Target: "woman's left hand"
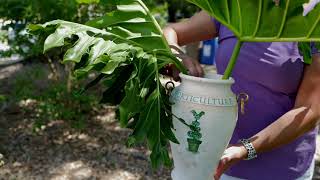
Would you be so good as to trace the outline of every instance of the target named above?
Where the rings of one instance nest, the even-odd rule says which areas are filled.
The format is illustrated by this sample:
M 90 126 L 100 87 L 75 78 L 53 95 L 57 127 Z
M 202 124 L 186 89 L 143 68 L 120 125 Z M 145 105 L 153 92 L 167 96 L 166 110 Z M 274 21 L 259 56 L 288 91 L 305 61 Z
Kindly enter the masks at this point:
M 219 180 L 222 174 L 229 168 L 241 160 L 245 159 L 247 156 L 247 151 L 242 144 L 238 144 L 236 145 L 232 145 L 227 148 L 221 158 L 215 173 L 214 178 L 215 180 Z

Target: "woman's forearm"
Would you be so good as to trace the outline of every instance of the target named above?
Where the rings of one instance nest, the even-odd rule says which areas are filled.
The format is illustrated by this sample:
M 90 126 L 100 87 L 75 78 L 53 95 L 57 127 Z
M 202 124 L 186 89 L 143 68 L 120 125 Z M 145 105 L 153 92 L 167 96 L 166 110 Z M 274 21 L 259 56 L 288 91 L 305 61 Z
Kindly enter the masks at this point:
M 173 27 L 168 26 L 167 27 L 163 29 L 163 33 L 169 45 L 178 45 L 178 39 L 176 31 L 172 28 Z
M 311 65 L 305 67 L 303 79 L 300 85 L 297 97 L 296 96 L 295 106 L 293 109 L 285 114 L 276 121 L 254 136 L 251 139 L 256 150 L 259 153 L 268 151 L 291 142 L 298 138 L 300 136 L 316 127 L 320 119 L 320 55 L 317 54 L 313 56 L 313 60 Z
M 217 30 L 215 26 L 215 23 L 213 23 L 212 18 L 204 11 L 200 11 L 202 12 L 197 13 L 193 16 L 187 20 L 176 23 L 169 24 L 165 29 L 164 27 L 164 34 L 169 44 L 182 46 L 187 44 L 204 40 L 210 39 L 217 36 Z
M 260 153 L 268 151 L 281 146 L 289 143 L 293 141 L 305 133 L 315 128 L 317 124 L 320 117 L 311 108 L 307 107 L 300 107 L 292 110 L 285 114 L 276 121 L 260 132 L 251 138 L 250 139 L 257 152 Z

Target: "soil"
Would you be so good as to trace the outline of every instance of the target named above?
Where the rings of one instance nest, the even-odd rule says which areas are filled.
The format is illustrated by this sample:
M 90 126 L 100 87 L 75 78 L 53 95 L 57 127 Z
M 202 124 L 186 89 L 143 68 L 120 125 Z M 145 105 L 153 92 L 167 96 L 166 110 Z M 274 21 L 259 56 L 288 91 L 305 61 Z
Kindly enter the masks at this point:
M 170 179 L 170 169 L 164 168 L 154 171 L 149 162 L 149 152 L 144 145 L 139 145 L 133 148 L 127 148 L 125 143 L 130 131 L 125 129 L 120 128 L 115 118 L 115 114 L 114 107 L 104 106 L 100 109 L 95 109 L 90 112 L 91 116 L 86 122 L 86 128 L 82 130 L 78 130 L 71 127 L 66 121 L 57 119 L 44 126 L 36 134 L 33 130 L 34 116 L 36 112 L 34 105 L 35 101 L 31 99 L 27 99 L 16 103 L 8 102 L 0 108 L 0 153 L 4 155 L 0 160 L 4 163 L 0 168 L 0 180 L 74 180 L 91 180 L 95 179 L 108 180 L 165 180 Z M 15 64 L 7 67 L 0 67 L 0 95 L 6 95 L 10 93 L 12 83 L 17 75 L 34 68 L 30 65 Z M 46 78 L 44 80 L 37 83 L 45 89 Z

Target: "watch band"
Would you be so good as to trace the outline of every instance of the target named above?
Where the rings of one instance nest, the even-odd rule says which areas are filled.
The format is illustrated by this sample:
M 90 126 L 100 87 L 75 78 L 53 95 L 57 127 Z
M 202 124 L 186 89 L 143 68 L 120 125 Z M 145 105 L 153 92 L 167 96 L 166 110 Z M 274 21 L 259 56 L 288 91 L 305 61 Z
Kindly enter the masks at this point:
M 245 160 L 249 160 L 253 159 L 257 157 L 257 154 L 255 148 L 254 149 L 252 142 L 251 144 L 250 140 L 246 139 L 240 139 L 239 141 L 241 142 L 247 151 L 248 153 L 247 158 L 245 158 Z

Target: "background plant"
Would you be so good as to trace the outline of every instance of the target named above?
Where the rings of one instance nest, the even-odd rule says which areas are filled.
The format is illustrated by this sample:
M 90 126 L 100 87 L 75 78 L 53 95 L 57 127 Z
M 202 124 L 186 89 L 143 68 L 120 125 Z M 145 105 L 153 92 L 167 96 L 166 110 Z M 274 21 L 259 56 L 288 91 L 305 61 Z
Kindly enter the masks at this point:
M 49 68 L 46 64 L 37 63 L 25 68 L 23 72 L 19 72 L 13 76 L 12 80 L 9 85 L 9 86 L 13 87 L 7 91 L 6 96 L 0 96 L 0 112 L 1 114 L 2 107 L 15 106 L 15 103 L 24 113 L 24 114 L 32 119 L 33 128 L 35 132 L 41 129 L 42 126 L 45 126 L 52 121 L 59 120 L 64 120 L 71 125 L 71 127 L 81 130 L 86 127 L 86 121 L 95 111 L 101 107 L 99 103 L 99 90 L 90 91 L 90 93 L 80 96 L 77 89 L 75 88 L 69 93 L 67 90 L 67 86 L 66 79 L 62 77 L 57 81 L 48 78 L 49 74 Z M 84 86 L 88 81 L 80 81 L 75 85 L 80 86 Z

